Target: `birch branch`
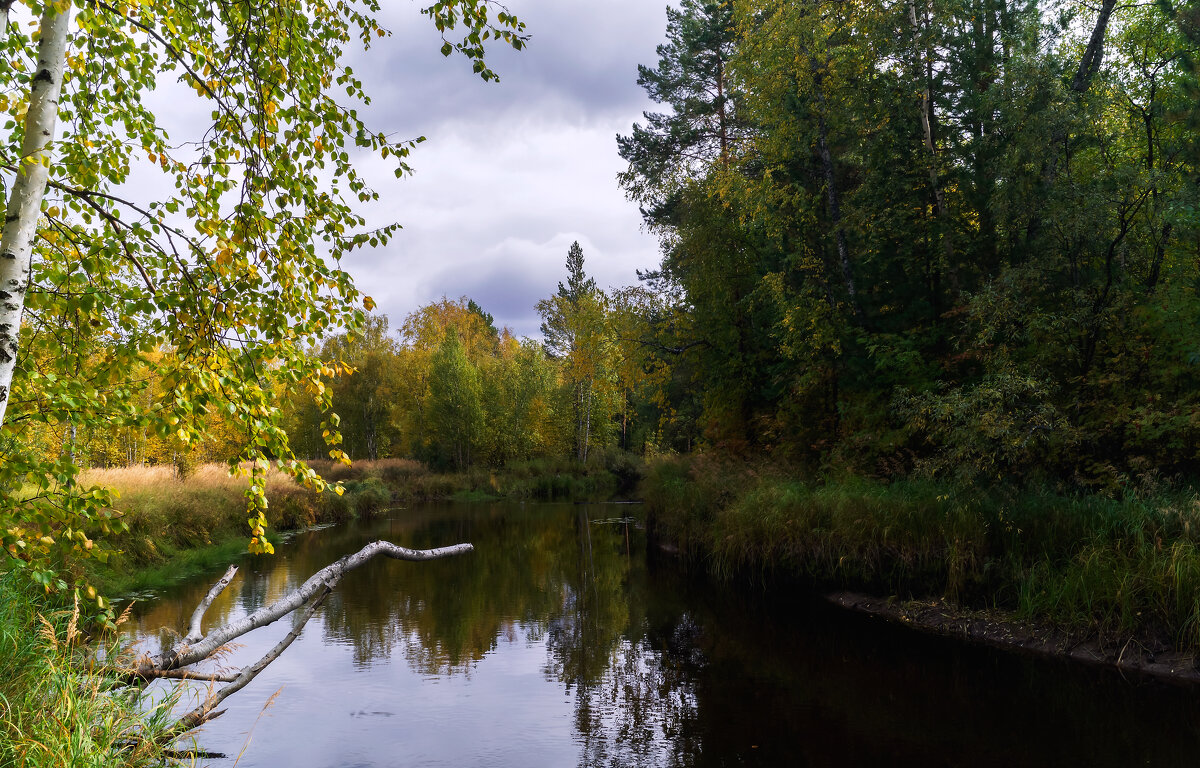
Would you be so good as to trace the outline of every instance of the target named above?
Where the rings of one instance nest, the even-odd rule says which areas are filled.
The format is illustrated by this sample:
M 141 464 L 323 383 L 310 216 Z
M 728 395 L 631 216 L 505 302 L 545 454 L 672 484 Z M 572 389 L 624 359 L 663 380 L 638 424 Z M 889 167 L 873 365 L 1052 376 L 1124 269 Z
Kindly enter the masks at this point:
M 237 565 L 231 565 L 220 580 L 211 588 L 195 610 L 191 618 L 188 634 L 183 639 L 184 643 L 195 643 L 204 637 L 201 630 L 203 617 L 215 598 L 228 587 L 238 570 Z
M 232 683 L 209 695 L 200 706 L 180 718 L 172 729 L 172 738 L 194 729 L 207 722 L 220 716 L 225 710 L 215 710 L 224 699 L 240 690 L 250 682 L 265 668 L 282 654 L 299 635 L 316 610 L 336 585 L 341 576 L 340 573 L 331 577 L 328 583 L 322 584 L 323 588 L 310 602 L 291 631 L 256 663 L 245 669 L 234 679 Z
M 359 568 L 378 556 L 408 561 L 420 562 L 473 552 L 472 544 L 462 544 L 427 550 L 412 550 L 384 541 L 376 541 L 320 570 L 297 588 L 273 603 L 259 609 L 239 620 L 212 631 L 201 640 L 193 644 L 183 641 L 165 654 L 145 659 L 136 669 L 141 672 L 163 671 L 185 667 L 209 657 L 220 647 L 257 628 L 269 625 L 308 602 L 328 584 L 334 582 L 347 572 Z
M 112 673 L 123 676 L 123 681 L 130 684 L 158 679 L 189 681 L 232 683 L 237 679 L 239 673 L 207 673 L 190 670 L 183 670 L 179 669 L 162 671 L 156 670 L 145 671 L 135 670 L 115 669 Z

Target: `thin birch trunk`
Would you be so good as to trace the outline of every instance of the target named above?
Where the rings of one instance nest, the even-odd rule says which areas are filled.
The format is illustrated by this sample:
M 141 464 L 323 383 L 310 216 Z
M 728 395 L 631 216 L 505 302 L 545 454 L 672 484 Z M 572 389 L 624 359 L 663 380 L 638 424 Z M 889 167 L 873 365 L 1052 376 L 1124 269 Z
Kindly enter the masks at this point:
M 0 44 L 6 43 L 8 39 L 8 31 L 10 16 L 10 10 L 14 0 L 0 0 Z
M 586 463 L 588 453 L 590 445 L 590 422 L 592 406 L 592 390 L 590 381 L 586 389 L 587 397 L 585 413 L 586 417 L 583 439 L 582 462 Z
M 54 2 L 46 5 L 40 24 L 41 39 L 36 73 L 33 79 L 20 162 L 7 206 L 4 225 L 0 239 L 0 426 L 3 425 L 17 358 L 19 336 L 26 292 L 30 282 L 33 244 L 49 172 L 50 148 L 57 121 L 59 100 L 68 44 L 71 5 L 68 1 L 60 9 Z M 6 4 L 1 19 L 7 35 L 8 8 Z

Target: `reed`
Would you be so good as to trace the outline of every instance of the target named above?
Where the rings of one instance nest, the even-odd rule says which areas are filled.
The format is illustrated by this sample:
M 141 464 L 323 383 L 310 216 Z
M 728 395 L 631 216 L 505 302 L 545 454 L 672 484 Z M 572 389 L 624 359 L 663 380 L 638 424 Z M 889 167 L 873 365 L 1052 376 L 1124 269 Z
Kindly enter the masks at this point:
M 136 692 L 118 686 L 115 680 L 97 670 L 93 662 L 102 646 L 109 658 L 121 652 L 114 644 L 84 638 L 78 611 L 57 609 L 15 573 L 0 574 L 0 708 L 0 765 L 16 768 L 131 768 L 164 764 L 166 754 L 156 740 L 170 724 L 169 699 L 144 707 Z
M 1045 487 L 964 488 L 928 480 L 904 480 L 888 484 L 850 477 L 826 482 L 804 482 L 775 469 L 677 459 L 657 462 L 648 469 L 643 487 L 653 533 L 717 576 L 805 582 L 821 588 L 851 588 L 904 597 L 944 597 L 971 607 L 1005 608 L 1026 619 L 1105 636 L 1132 636 L 1200 652 L 1200 500 L 1189 488 L 1116 498 L 1068 493 Z

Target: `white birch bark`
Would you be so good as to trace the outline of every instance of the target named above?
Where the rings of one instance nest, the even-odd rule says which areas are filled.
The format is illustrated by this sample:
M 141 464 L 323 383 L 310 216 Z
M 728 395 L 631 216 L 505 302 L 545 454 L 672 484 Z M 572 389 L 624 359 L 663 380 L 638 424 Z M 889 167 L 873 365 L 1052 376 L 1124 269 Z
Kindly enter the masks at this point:
M 6 43 L 8 39 L 8 28 L 10 17 L 10 9 L 14 0 L 0 0 L 0 44 Z
M 38 64 L 33 80 L 20 161 L 5 213 L 5 219 L 0 239 L 0 428 L 4 422 L 18 350 L 18 343 L 25 297 L 30 280 L 33 244 L 49 172 L 50 148 L 56 126 L 59 100 L 66 59 L 71 2 L 49 2 L 41 19 Z M 8 9 L 6 5 L 2 20 L 7 31 Z
M 161 656 L 141 659 L 131 672 L 144 677 L 152 677 L 161 672 L 186 667 L 208 658 L 220 647 L 257 628 L 273 623 L 308 602 L 315 595 L 349 571 L 358 568 L 378 556 L 401 560 L 420 562 L 473 552 L 472 544 L 462 544 L 426 550 L 414 550 L 398 546 L 386 541 L 374 541 L 353 554 L 344 557 L 314 574 L 299 587 L 272 603 L 262 607 L 242 619 L 213 630 L 197 641 L 184 640 L 176 647 Z M 194 614 L 188 637 L 193 637 L 210 600 L 207 595 Z M 213 598 L 229 584 L 223 579 L 209 593 Z

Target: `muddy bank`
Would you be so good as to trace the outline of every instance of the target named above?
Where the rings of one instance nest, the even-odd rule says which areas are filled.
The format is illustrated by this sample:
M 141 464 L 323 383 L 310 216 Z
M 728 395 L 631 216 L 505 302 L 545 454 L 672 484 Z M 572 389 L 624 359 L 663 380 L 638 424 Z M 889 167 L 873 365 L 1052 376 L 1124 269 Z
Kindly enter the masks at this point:
M 1022 621 L 999 611 L 974 611 L 962 609 L 940 600 L 924 601 L 900 601 L 895 598 L 881 598 L 854 592 L 840 591 L 826 595 L 828 601 L 849 610 L 870 615 L 926 633 L 963 639 L 1004 650 L 1070 659 L 1088 664 L 1115 668 L 1120 671 L 1183 685 L 1200 683 L 1197 655 L 1178 651 L 1165 645 L 1127 638 L 1117 642 L 1106 641 L 1093 635 L 1075 634 Z

